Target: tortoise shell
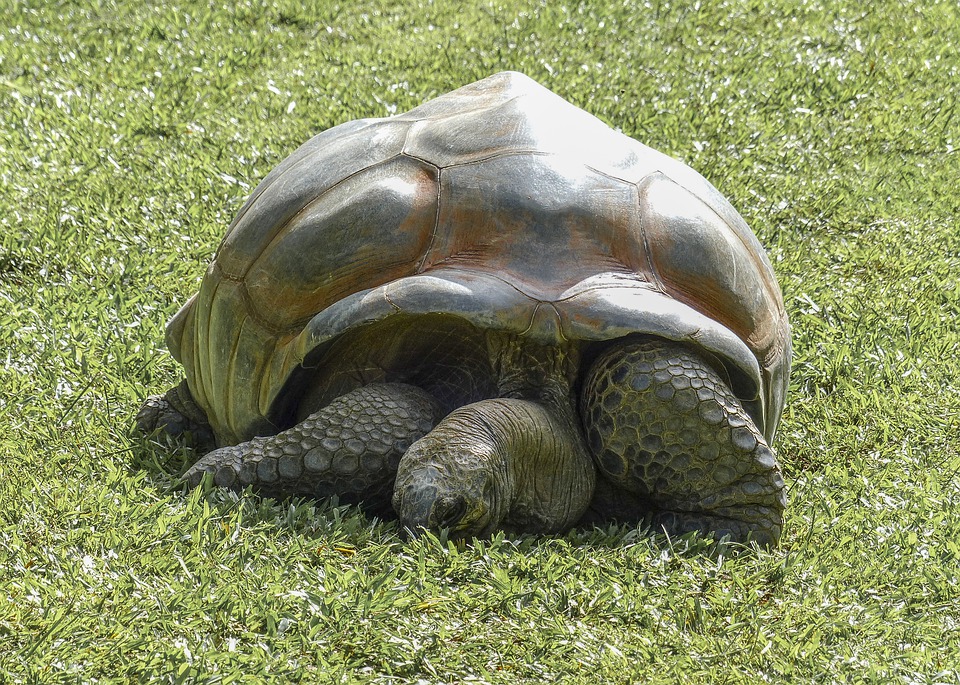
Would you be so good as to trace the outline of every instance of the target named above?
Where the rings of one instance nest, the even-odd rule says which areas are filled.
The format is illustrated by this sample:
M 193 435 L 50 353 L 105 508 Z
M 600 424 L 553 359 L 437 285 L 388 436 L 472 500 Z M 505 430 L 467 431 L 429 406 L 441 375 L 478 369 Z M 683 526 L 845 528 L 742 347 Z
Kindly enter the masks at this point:
M 769 442 L 783 408 L 790 361 L 789 327 L 780 290 L 761 245 L 737 212 L 709 182 L 687 166 L 620 133 L 521 74 L 506 72 L 475 82 L 392 118 L 351 121 L 321 133 L 299 148 L 260 183 L 232 223 L 195 296 L 176 314 L 166 330 L 169 349 L 185 368 L 188 385 L 223 445 L 277 431 L 284 390 L 304 361 L 342 335 L 399 316 L 448 314 L 478 327 L 520 333 L 543 343 L 607 341 L 640 332 L 682 342 L 710 354 L 726 371 L 734 389 Z

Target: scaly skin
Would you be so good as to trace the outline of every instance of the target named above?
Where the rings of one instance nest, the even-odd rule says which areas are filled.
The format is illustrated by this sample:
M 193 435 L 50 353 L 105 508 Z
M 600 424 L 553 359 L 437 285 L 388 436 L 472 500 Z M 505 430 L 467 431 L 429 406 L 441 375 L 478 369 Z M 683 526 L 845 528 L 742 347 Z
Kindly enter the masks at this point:
M 215 485 L 237 489 L 250 485 L 261 494 L 271 496 L 307 496 L 321 498 L 337 495 L 346 501 L 366 501 L 374 510 L 388 500 L 400 458 L 412 443 L 428 433 L 441 417 L 441 410 L 435 400 L 423 390 L 406 384 L 371 384 L 341 396 L 297 425 L 276 435 L 255 438 L 239 445 L 220 448 L 204 456 L 185 473 L 184 480 L 195 487 L 205 473 L 213 473 Z
M 400 467 L 392 502 L 403 523 L 413 534 L 425 529 L 449 528 L 456 537 L 482 536 L 500 528 L 526 532 L 560 532 L 575 524 L 592 498 L 596 472 L 571 404 L 570 385 L 577 357 L 567 348 L 541 346 L 514 335 L 493 333 L 488 336 L 489 353 L 501 396 L 461 406 L 434 428 L 442 413 L 437 402 L 427 391 L 405 384 L 371 384 L 343 395 L 285 432 L 213 451 L 195 464 L 184 476 L 189 485 L 197 485 L 205 472 L 213 474 L 215 485 L 239 489 L 249 485 L 264 495 L 328 497 L 335 494 L 349 501 L 361 500 L 374 508 L 385 501 Z
M 785 499 L 784 484 L 773 453 L 735 395 L 717 373 L 696 354 L 679 345 L 659 340 L 617 345 L 595 360 L 583 389 L 581 404 L 588 442 L 603 476 L 652 506 L 652 525 L 673 535 L 694 531 L 743 542 L 751 539 L 763 545 L 774 545 L 780 536 Z M 596 502 L 594 508 L 604 509 L 604 502 Z
M 413 532 L 449 528 L 455 538 L 486 535 L 497 529 L 537 533 L 565 531 L 579 520 L 596 523 L 612 518 L 646 522 L 673 535 L 692 531 L 773 545 L 780 536 L 785 489 L 774 456 L 746 411 L 719 375 L 698 354 L 675 343 L 657 340 L 615 342 L 592 363 L 580 393 L 581 418 L 575 415 L 569 398 L 579 363 L 576 347 L 541 346 L 514 335 L 490 333 L 487 340 L 490 362 L 500 397 L 471 402 L 442 419 L 443 411 L 431 394 L 415 386 L 398 383 L 371 384 L 342 395 L 295 426 L 280 433 L 214 451 L 199 460 L 184 476 L 194 486 L 209 472 L 217 485 L 238 489 L 249 486 L 269 496 L 341 497 L 346 501 L 362 501 L 376 513 L 389 513 L 390 497 L 403 525 Z M 148 402 L 141 414 L 153 426 L 177 403 L 190 410 L 177 389 L 167 395 L 172 401 Z
M 394 507 L 405 527 L 415 535 L 421 529 L 449 528 L 456 538 L 485 535 L 499 528 L 523 532 L 560 532 L 575 524 L 592 498 L 596 475 L 571 403 L 571 383 L 580 360 L 575 345 L 542 345 L 514 334 L 489 331 L 485 341 L 499 397 L 469 404 L 451 413 L 430 434 L 413 445 L 401 461 L 394 496 Z
M 135 419 L 137 427 L 142 433 L 149 434 L 159 429 L 176 438 L 183 438 L 185 442 L 202 454 L 216 448 L 215 437 L 203 411 L 196 405 L 185 380 L 162 395 L 150 396 L 145 401 Z

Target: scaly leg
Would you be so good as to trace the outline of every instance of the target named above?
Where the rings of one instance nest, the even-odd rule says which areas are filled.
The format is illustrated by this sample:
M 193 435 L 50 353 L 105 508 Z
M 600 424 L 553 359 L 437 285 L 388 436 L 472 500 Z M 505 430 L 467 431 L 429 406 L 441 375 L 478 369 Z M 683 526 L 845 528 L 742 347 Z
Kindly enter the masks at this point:
M 175 438 L 184 438 L 187 444 L 202 454 L 215 448 L 216 444 L 213 432 L 202 409 L 195 403 L 186 381 L 182 381 L 179 385 L 172 388 L 163 395 L 150 396 L 144 402 L 136 417 L 136 425 L 141 432 L 148 435 L 160 429 Z
M 780 536 L 785 502 L 784 484 L 773 453 L 738 399 L 715 370 L 696 353 L 676 343 L 659 340 L 625 342 L 606 351 L 594 362 L 583 389 L 581 405 L 588 442 L 602 475 L 651 506 L 653 527 L 675 535 L 695 531 L 743 542 L 751 539 L 763 545 L 774 545 Z
M 215 485 L 237 489 L 250 485 L 259 493 L 269 496 L 304 496 L 321 498 L 336 495 L 349 502 L 365 501 L 375 509 L 389 510 L 392 488 L 400 458 L 411 444 L 429 432 L 441 418 L 441 411 L 436 401 L 425 391 L 406 384 L 371 384 L 345 394 L 293 427 L 276 435 L 259 437 L 238 445 L 220 448 L 204 456 L 184 474 L 184 480 L 192 486 L 198 485 L 204 473 L 213 473 Z

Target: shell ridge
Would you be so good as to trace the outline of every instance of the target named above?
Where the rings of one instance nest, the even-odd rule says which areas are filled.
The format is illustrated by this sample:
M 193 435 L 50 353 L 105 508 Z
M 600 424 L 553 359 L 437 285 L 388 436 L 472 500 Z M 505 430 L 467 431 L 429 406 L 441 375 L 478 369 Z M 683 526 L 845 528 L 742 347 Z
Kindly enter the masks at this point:
M 200 379 L 202 367 L 198 360 L 198 352 L 199 342 L 195 333 L 197 324 L 196 307 L 196 302 L 199 296 L 198 291 L 178 313 L 178 317 L 182 316 L 179 340 L 177 344 L 180 355 L 175 357 L 183 366 L 186 372 L 185 377 L 189 389 L 196 403 L 200 406 L 206 406 L 206 400 Z
M 474 273 L 485 277 L 489 277 L 501 282 L 532 302 L 538 303 L 544 303 L 545 301 L 532 296 L 517 286 L 509 280 L 502 277 L 495 273 L 485 270 L 459 266 L 457 270 L 461 272 Z M 429 269 L 423 272 L 424 275 L 429 275 L 431 269 L 442 268 L 445 263 L 454 259 L 463 252 L 459 251 L 450 255 L 430 265 Z
M 762 278 L 768 299 L 772 299 L 778 306 L 778 313 L 782 319 L 785 312 L 780 289 L 773 274 L 772 267 L 767 260 L 757 256 L 766 254 L 762 250 L 758 252 L 745 240 L 743 235 L 723 216 L 719 213 L 713 204 L 705 201 L 697 194 L 682 184 L 674 181 L 677 185 L 701 200 L 711 213 L 723 223 L 737 239 L 739 244 L 743 248 L 740 252 L 746 252 L 750 260 Z M 776 344 L 765 346 L 760 360 L 763 365 L 775 357 Z M 736 289 L 737 272 L 736 267 L 737 260 L 733 260 L 734 289 Z M 777 338 L 781 334 L 778 329 Z M 757 353 L 762 352 L 758 348 Z M 759 241 L 754 234 L 755 239 Z
M 168 323 L 165 330 L 165 338 L 168 349 L 176 361 L 181 361 L 181 351 L 183 348 L 186 326 L 188 317 L 192 316 L 196 301 L 198 297 L 198 293 L 194 293 L 180 308 L 174 315 Z
M 299 322 L 295 322 L 292 327 L 283 328 L 276 325 L 261 316 L 253 300 L 246 282 L 240 280 L 241 296 L 248 316 L 257 324 L 269 332 L 275 335 L 279 335 L 289 331 L 289 329 L 299 326 Z
M 192 325 L 193 333 L 191 343 L 192 351 L 190 368 L 185 367 L 188 383 L 195 400 L 203 406 L 210 405 L 206 398 L 206 389 L 203 382 L 205 363 L 201 356 L 201 348 L 200 335 L 197 334 L 197 328 L 202 324 L 195 312 L 193 319 Z
M 417 107 L 413 110 L 383 120 L 407 122 L 411 124 L 410 129 L 414 128 L 420 125 L 425 126 L 436 122 L 440 122 L 455 118 L 461 117 L 465 114 L 470 114 L 477 113 L 505 106 L 517 100 L 528 96 L 528 93 L 520 93 L 500 102 L 482 105 L 468 109 L 464 108 L 448 112 L 440 112 L 420 118 L 408 118 L 411 114 L 415 114 Z M 405 152 L 407 141 L 405 137 L 403 148 Z

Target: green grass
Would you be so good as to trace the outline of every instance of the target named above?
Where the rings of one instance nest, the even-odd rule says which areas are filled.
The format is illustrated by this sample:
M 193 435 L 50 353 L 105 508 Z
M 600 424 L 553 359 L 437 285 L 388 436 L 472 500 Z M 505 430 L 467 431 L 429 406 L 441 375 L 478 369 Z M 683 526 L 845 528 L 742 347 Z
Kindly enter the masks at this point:
M 541 3 L 365 2 L 177 2 L 1 0 L 0 30 L 0 658 L 0 682 L 427 682 L 960 683 L 960 212 L 960 11 L 953 0 L 850 2 L 831 0 Z M 178 381 L 177 365 L 162 348 L 164 322 L 192 292 L 234 212 L 261 177 L 312 134 L 353 117 L 389 115 L 501 69 L 518 69 L 632 136 L 689 162 L 726 193 L 770 251 L 794 326 L 795 372 L 777 448 L 791 492 L 784 539 L 775 552 L 730 556 L 704 542 L 651 540 L 628 528 L 574 532 L 563 538 L 494 539 L 459 549 L 435 538 L 405 543 L 394 525 L 370 521 L 348 507 L 182 492 L 172 481 L 187 455 L 132 436 L 132 418 L 143 398 Z

